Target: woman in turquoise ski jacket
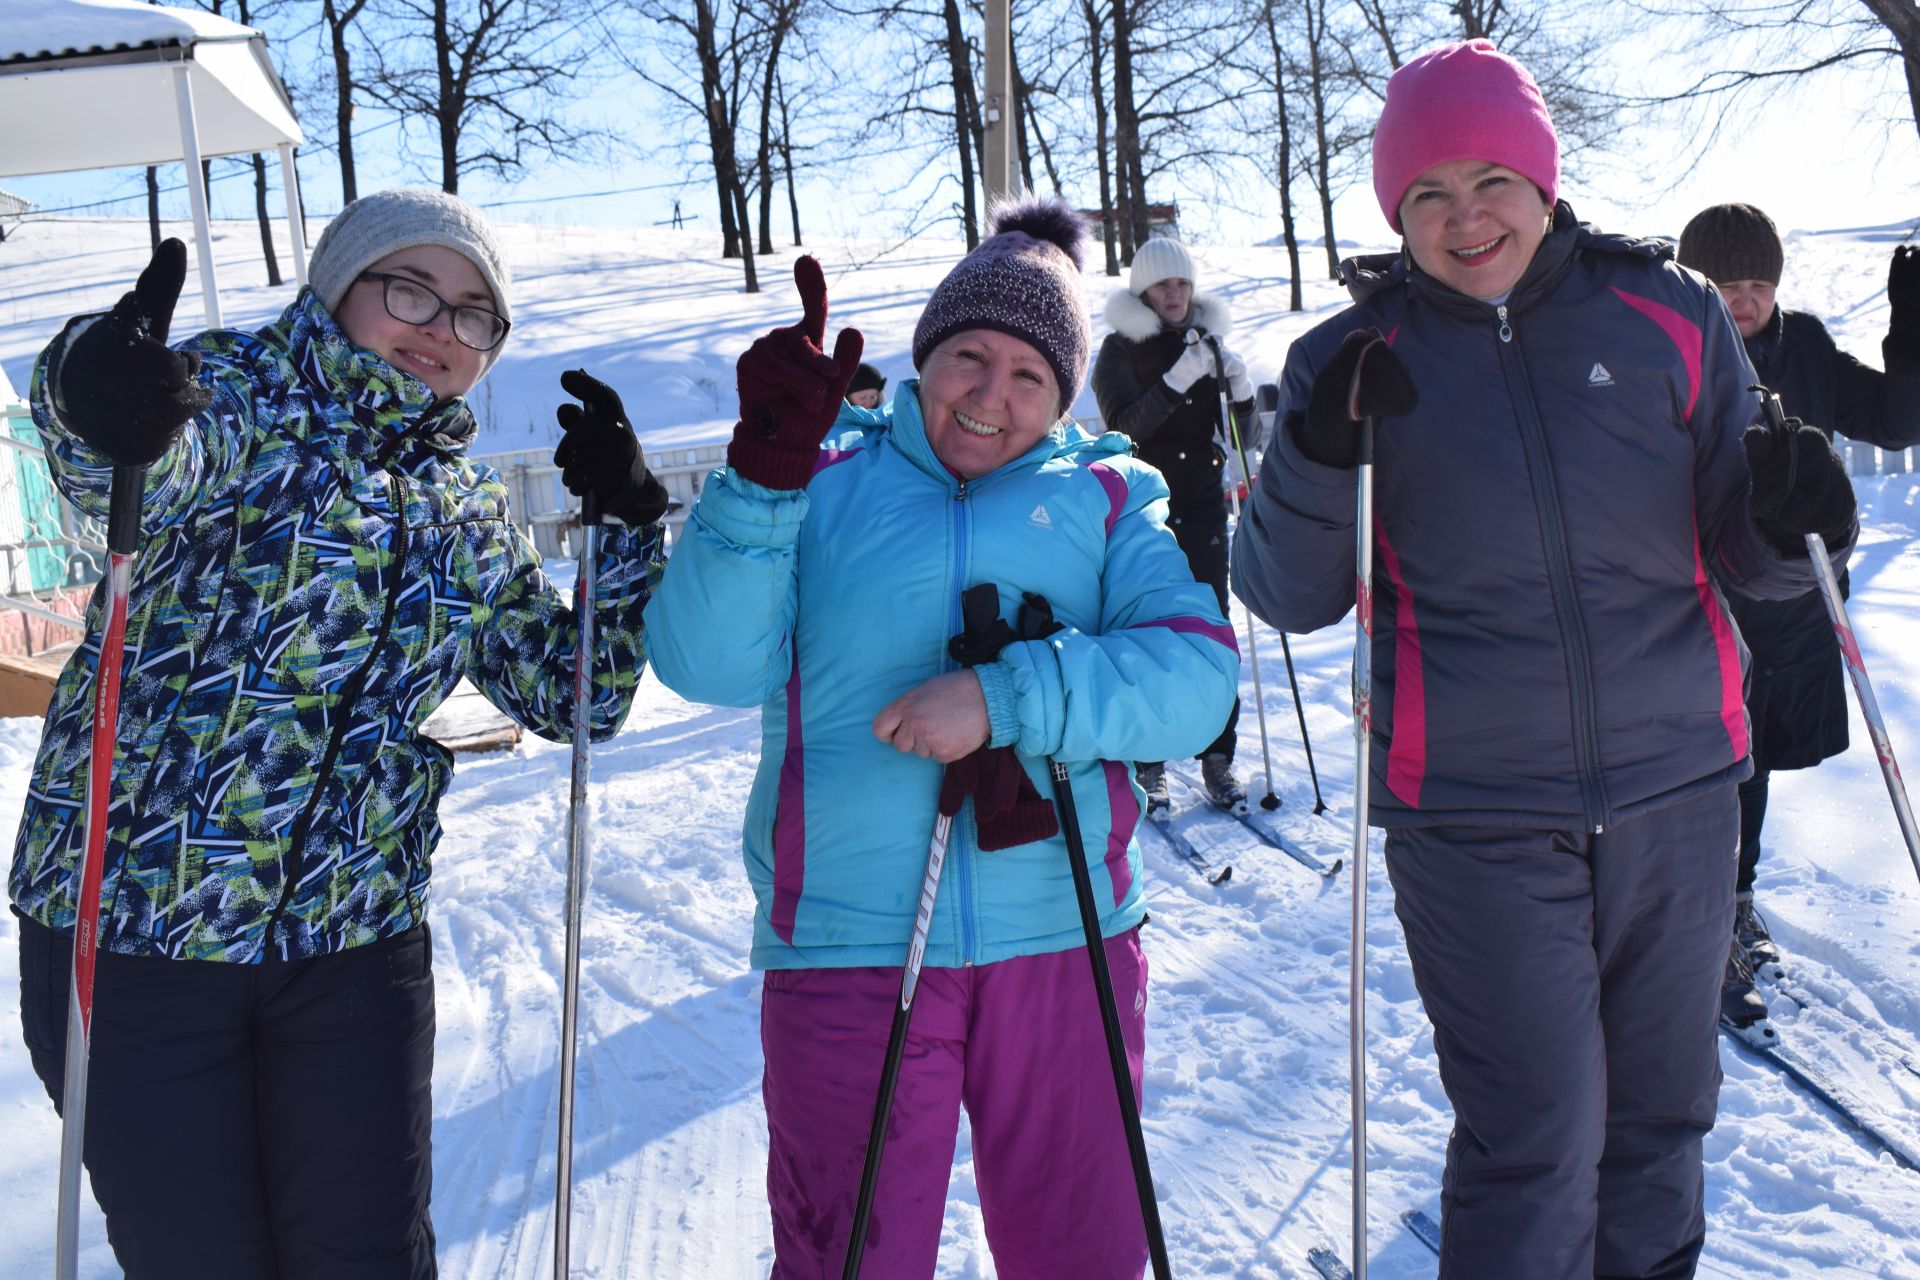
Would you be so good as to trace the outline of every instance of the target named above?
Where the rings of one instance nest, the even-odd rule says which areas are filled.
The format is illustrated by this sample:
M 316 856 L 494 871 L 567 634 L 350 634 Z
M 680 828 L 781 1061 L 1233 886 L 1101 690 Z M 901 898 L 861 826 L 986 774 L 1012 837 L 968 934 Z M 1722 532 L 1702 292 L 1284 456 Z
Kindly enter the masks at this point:
M 477 429 L 466 396 L 497 355 L 511 325 L 507 267 L 485 217 L 454 196 L 402 189 L 364 197 L 335 215 L 314 249 L 311 287 L 258 332 L 212 331 L 170 350 L 164 340 L 185 272 L 185 247 L 171 240 L 113 312 L 73 319 L 35 366 L 33 409 L 60 490 L 83 512 L 104 514 L 114 465 L 147 465 L 129 609 L 104 864 L 85 1158 L 116 1256 L 131 1280 L 200 1276 L 405 1278 L 433 1275 L 430 1126 L 434 1012 L 427 919 L 430 871 L 452 756 L 419 730 L 463 675 L 527 728 L 561 741 L 571 736 L 575 614 L 510 516 L 500 476 L 466 456 Z M 97 595 L 83 643 L 58 682 L 34 766 L 8 887 L 20 929 L 23 1027 L 36 1073 L 61 1105 L 67 999 L 101 610 Z M 592 735 L 603 741 L 624 721 L 643 664 L 642 611 L 656 577 L 663 493 L 646 470 L 612 392 L 579 372 L 562 378 L 589 406 L 563 410 L 563 464 L 605 478 L 604 508 L 626 524 L 607 531 L 598 570 Z
M 1136 935 L 1146 913 L 1136 829 L 1142 802 L 1127 761 L 1193 754 L 1216 734 L 1237 688 L 1238 650 L 1210 589 L 1195 583 L 1166 524 L 1167 488 L 1118 435 L 1090 436 L 1061 418 L 1084 378 L 1091 333 L 1079 284 L 1080 221 L 1053 201 L 1003 209 L 991 235 L 937 289 L 914 335 L 915 379 L 897 389 L 890 417 L 819 449 L 860 353 L 853 330 L 823 356 L 824 283 L 810 258 L 796 266 L 811 330 L 776 330 L 741 359 L 742 418 L 729 459 L 702 492 L 646 620 L 655 674 L 691 700 L 763 707 L 763 748 L 743 834 L 757 906 L 752 963 L 766 972 L 762 1016 L 776 1278 L 838 1272 L 946 763 L 998 747 L 1026 799 L 981 818 L 979 795 L 953 824 L 865 1258 L 870 1275 L 932 1274 L 960 1104 L 968 1107 L 987 1234 L 1002 1276 L 1138 1277 L 1147 1253 L 1117 1108 L 1082 1097 L 1107 1069 L 1064 841 L 1044 801 L 1047 756 L 1069 768 L 1138 1090 L 1144 1040 L 1145 964 Z M 960 593 L 982 583 L 997 588 L 1002 618 L 1012 622 L 1026 592 L 1045 596 L 1064 631 L 1006 645 L 995 660 L 959 671 L 947 644 L 962 629 Z

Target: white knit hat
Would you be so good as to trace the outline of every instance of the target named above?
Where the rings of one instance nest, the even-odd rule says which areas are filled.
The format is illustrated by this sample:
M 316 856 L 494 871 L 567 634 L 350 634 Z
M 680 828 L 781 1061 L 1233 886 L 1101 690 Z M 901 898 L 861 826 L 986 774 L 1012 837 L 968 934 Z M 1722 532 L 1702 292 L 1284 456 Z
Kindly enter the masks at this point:
M 313 250 L 309 270 L 309 284 L 329 313 L 335 313 L 342 298 L 366 269 L 391 254 L 421 245 L 442 246 L 471 261 L 481 274 L 499 314 L 511 323 L 510 275 L 498 241 L 486 216 L 476 207 L 454 195 L 428 189 L 396 189 L 358 198 L 349 204 L 328 223 Z M 488 368 L 505 346 L 504 342 L 485 353 Z
M 1132 260 L 1128 289 L 1137 296 L 1143 294 L 1151 286 L 1164 280 L 1178 278 L 1193 282 L 1195 278 L 1194 264 L 1188 249 L 1175 239 L 1155 236 L 1138 247 Z

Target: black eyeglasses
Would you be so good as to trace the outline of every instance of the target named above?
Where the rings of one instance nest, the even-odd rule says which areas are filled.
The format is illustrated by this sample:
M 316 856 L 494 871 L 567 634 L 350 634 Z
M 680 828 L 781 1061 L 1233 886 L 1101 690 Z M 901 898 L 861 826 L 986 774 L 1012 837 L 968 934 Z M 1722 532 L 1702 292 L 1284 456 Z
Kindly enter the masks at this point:
M 421 282 L 399 275 L 367 271 L 361 274 L 361 279 L 380 283 L 383 287 L 383 303 L 389 316 L 404 323 L 423 326 L 430 324 L 443 312 L 452 312 L 452 333 L 461 344 L 479 351 L 489 351 L 502 343 L 510 328 L 510 322 L 492 310 L 476 306 L 450 304 Z

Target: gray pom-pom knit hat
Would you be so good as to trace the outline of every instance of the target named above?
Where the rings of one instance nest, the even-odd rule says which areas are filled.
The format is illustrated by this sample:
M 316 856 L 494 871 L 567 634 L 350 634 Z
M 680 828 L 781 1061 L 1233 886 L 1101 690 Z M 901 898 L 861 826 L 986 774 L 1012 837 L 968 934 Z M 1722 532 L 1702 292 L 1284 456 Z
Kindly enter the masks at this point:
M 933 349 L 953 335 L 971 329 L 990 329 L 1021 339 L 1040 352 L 1058 380 L 1061 413 L 1077 398 L 1085 379 L 1093 334 L 1081 290 L 1082 246 L 1088 230 L 1082 217 L 1061 199 L 1027 195 L 996 205 L 990 216 L 990 235 L 960 262 L 936 288 L 916 327 L 911 350 L 914 366 L 919 369 Z
M 396 189 L 365 196 L 348 204 L 327 225 L 313 249 L 308 283 L 330 313 L 336 313 L 340 301 L 363 272 L 390 254 L 423 245 L 443 246 L 469 260 L 480 271 L 499 314 L 511 323 L 510 274 L 501 247 L 487 218 L 478 208 L 454 195 L 428 189 Z M 488 369 L 505 345 L 505 341 L 485 353 Z

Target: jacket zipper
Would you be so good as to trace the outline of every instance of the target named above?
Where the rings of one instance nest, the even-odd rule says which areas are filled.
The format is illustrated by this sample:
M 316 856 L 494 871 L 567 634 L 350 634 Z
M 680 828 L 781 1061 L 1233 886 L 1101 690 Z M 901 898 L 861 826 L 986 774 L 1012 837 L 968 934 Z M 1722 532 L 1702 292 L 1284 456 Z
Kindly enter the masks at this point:
M 1500 363 L 1517 410 L 1530 472 L 1535 476 L 1534 494 L 1546 544 L 1555 615 L 1569 651 L 1569 674 L 1573 687 L 1574 743 L 1583 802 L 1590 832 L 1601 834 L 1608 805 L 1599 769 L 1590 649 L 1577 609 L 1572 564 L 1564 532 L 1564 522 L 1544 432 L 1521 350 L 1516 345 L 1507 305 L 1497 306 Z
M 331 778 L 358 700 L 388 638 L 405 582 L 405 566 L 411 531 L 406 520 L 404 479 L 396 482 L 394 556 L 396 576 L 393 588 L 387 591 L 381 620 L 365 661 L 349 677 L 336 710 L 334 726 L 313 783 L 310 798 L 290 833 L 281 895 L 263 930 L 261 948 L 263 954 L 281 921 L 303 876 L 305 857 L 305 844 L 313 819 Z M 382 470 L 406 437 L 403 432 L 374 461 Z
M 965 587 L 964 576 L 968 543 L 968 510 L 969 480 L 959 477 L 954 497 L 955 552 L 952 589 L 949 594 L 952 621 L 951 634 L 958 634 L 964 626 L 959 601 Z M 961 828 L 956 824 L 951 836 L 959 856 L 955 859 L 962 930 L 962 959 L 964 967 L 973 965 L 976 949 L 975 926 L 972 907 L 971 849 Z M 950 656 L 943 652 L 943 670 L 957 669 Z

